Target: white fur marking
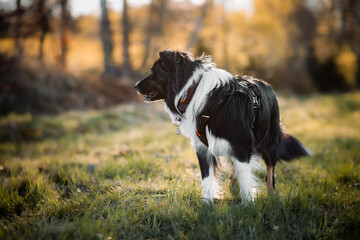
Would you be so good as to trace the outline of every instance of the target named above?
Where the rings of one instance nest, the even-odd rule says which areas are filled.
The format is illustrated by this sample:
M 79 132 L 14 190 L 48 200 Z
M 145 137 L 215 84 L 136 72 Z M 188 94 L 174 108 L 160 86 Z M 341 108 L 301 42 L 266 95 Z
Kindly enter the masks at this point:
M 256 193 L 256 187 L 261 186 L 258 182 L 258 178 L 254 175 L 254 170 L 262 168 L 260 164 L 260 157 L 256 155 L 252 155 L 249 163 L 245 163 L 241 162 L 234 158 L 231 159 L 235 168 L 235 173 L 237 178 L 239 182 L 241 198 L 245 201 L 243 202 L 246 203 L 250 202 L 254 200 L 254 189 Z
M 172 113 L 165 105 L 165 109 L 171 117 L 173 125 L 177 118 L 181 118 L 181 131 L 183 135 L 190 139 L 193 147 L 200 143 L 202 144 L 198 138 L 196 134 L 196 117 L 202 110 L 204 106 L 207 101 L 207 96 L 209 92 L 215 88 L 225 84 L 231 79 L 233 78 L 231 74 L 225 70 L 219 69 L 214 68 L 214 69 L 207 70 L 204 68 L 199 68 L 194 71 L 194 73 L 188 80 L 186 84 L 176 96 L 175 99 L 175 107 L 180 99 L 193 82 L 199 82 L 197 89 L 194 94 L 192 99 L 187 107 L 186 111 L 182 117 L 180 114 Z
M 303 149 L 305 149 L 305 152 L 310 156 L 312 156 L 312 151 L 306 147 L 302 144 Z
M 212 201 L 214 199 L 212 198 L 217 198 L 219 193 L 219 185 L 217 181 L 216 182 L 214 167 L 211 165 L 209 169 L 209 176 L 203 179 L 202 182 L 202 196 L 204 200 Z
M 214 136 L 209 130 L 207 126 L 205 130 L 208 141 L 209 147 L 208 145 L 209 150 L 214 156 L 219 157 L 223 157 L 230 158 L 233 156 L 230 144 L 227 140 Z

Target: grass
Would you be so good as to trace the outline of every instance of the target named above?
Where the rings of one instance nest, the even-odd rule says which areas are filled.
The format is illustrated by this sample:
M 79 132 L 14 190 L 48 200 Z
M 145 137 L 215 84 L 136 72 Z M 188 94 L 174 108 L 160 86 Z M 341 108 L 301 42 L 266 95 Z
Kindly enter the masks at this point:
M 360 93 L 336 95 L 314 95 L 301 97 L 283 96 L 280 100 L 282 118 L 289 131 L 303 141 L 313 152 L 313 156 L 288 163 L 279 163 L 276 169 L 277 191 L 274 195 L 261 194 L 253 204 L 243 205 L 238 195 L 232 195 L 228 187 L 229 174 L 224 174 L 224 198 L 209 205 L 201 201 L 201 178 L 195 154 L 187 139 L 174 135 L 174 129 L 162 108 L 162 104 L 141 104 L 125 105 L 102 111 L 75 111 L 53 116 L 34 116 L 30 114 L 12 114 L 0 117 L 0 239 L 7 239 L 360 239 Z M 259 176 L 263 179 L 264 173 L 259 171 Z

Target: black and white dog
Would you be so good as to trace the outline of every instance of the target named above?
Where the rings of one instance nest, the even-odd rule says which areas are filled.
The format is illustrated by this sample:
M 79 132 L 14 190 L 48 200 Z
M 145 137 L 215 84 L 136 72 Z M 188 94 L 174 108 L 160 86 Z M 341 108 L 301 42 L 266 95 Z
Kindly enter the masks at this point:
M 181 126 L 182 133 L 191 140 L 191 144 L 196 150 L 202 177 L 202 197 L 211 201 L 217 194 L 218 186 L 215 176 L 215 172 L 219 157 L 226 157 L 233 163 L 235 175 L 239 182 L 241 198 L 245 201 L 251 201 L 254 197 L 254 187 L 258 186 L 258 181 L 253 172 L 259 165 L 259 156 L 261 155 L 267 166 L 266 178 L 268 191 L 273 191 L 275 187 L 274 168 L 278 160 L 282 159 L 288 161 L 303 156 L 310 155 L 310 151 L 306 148 L 294 137 L 286 133 L 281 126 L 279 116 L 279 109 L 277 99 L 270 85 L 264 82 L 248 76 L 233 76 L 225 70 L 218 69 L 209 57 L 193 58 L 189 53 L 170 50 L 166 50 L 159 53 L 160 57 L 153 65 L 150 75 L 136 83 L 135 88 L 138 93 L 145 96 L 145 101 L 150 102 L 158 100 L 164 100 L 166 110 L 169 114 L 175 127 Z

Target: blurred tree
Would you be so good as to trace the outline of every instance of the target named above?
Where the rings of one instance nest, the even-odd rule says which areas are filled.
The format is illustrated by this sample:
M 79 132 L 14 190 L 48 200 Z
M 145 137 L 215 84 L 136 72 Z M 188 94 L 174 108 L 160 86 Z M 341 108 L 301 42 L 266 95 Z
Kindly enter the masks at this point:
M 206 45 L 204 40 L 203 37 L 199 37 L 199 38 L 196 43 L 194 47 L 192 53 L 193 51 L 194 56 L 201 56 L 203 54 L 207 55 L 211 55 L 213 50 Z
M 311 11 L 306 7 L 304 1 L 298 1 L 294 3 L 294 8 L 293 12 L 289 16 L 289 21 L 293 23 L 293 28 L 288 30 L 289 32 L 289 45 L 292 50 L 288 57 L 287 66 L 289 70 L 289 75 L 285 77 L 289 79 L 288 83 L 289 87 L 301 92 L 308 91 L 310 87 L 311 83 L 311 78 L 310 74 L 308 70 L 308 65 L 307 61 L 309 57 L 313 52 L 312 47 L 315 36 L 316 30 L 316 26 L 317 22 L 315 17 Z
M 152 50 L 159 51 L 159 47 L 153 46 L 152 42 L 153 36 L 162 37 L 163 33 L 163 29 L 165 13 L 167 9 L 167 1 L 169 0 L 152 0 L 149 6 L 149 14 L 147 22 L 146 31 L 146 36 L 144 42 L 144 55 L 143 59 L 140 70 L 141 69 L 145 68 L 148 60 L 149 55 Z
M 241 29 L 239 39 L 242 43 L 241 47 L 241 51 L 247 55 L 247 64 L 244 68 L 244 71 L 252 75 L 265 79 L 278 87 L 289 87 L 289 83 L 288 78 L 290 74 L 288 67 L 288 63 L 289 57 L 293 56 L 298 48 L 292 46 L 292 36 L 297 33 L 297 29 L 296 24 L 289 19 L 294 13 L 296 4 L 301 0 L 292 1 L 274 0 L 261 1 L 263 0 L 254 0 L 254 5 L 255 11 L 249 22 Z
M 336 64 L 335 62 L 335 58 L 329 58 L 323 61 L 321 61 L 317 58 L 312 47 L 310 49 L 310 53 L 307 60 L 308 66 L 308 70 L 312 77 L 312 80 L 316 87 L 318 91 L 323 92 L 343 91 L 348 90 L 344 76 L 340 74 L 337 70 Z
M 239 55 L 238 48 L 239 44 L 241 41 L 234 30 L 243 25 L 243 22 L 232 19 L 232 16 L 238 16 L 240 12 L 233 12 L 225 10 L 225 4 L 230 1 L 223 1 L 222 2 L 216 1 L 211 1 L 210 5 L 205 18 L 200 32 L 192 51 L 197 55 L 201 55 L 203 53 L 207 55 L 210 54 L 219 67 L 224 68 L 235 73 L 235 68 L 239 67 L 236 61 L 230 63 L 229 65 L 230 59 L 233 60 Z M 234 40 L 230 47 L 228 44 L 232 40 Z M 200 16 L 202 8 L 199 13 L 193 13 Z M 230 39 L 232 35 L 235 39 Z M 230 49 L 231 47 L 231 51 L 227 51 Z
M 223 64 L 225 68 L 228 68 L 229 66 L 228 46 L 228 40 L 229 28 L 229 24 L 227 19 L 226 8 L 227 0 L 223 0 L 222 2 L 223 6 L 222 19 L 222 33 L 223 41 L 222 45 L 223 57 Z
M 310 61 L 317 63 L 308 65 L 314 81 L 320 91 L 344 91 L 356 88 L 357 77 L 359 73 L 360 39 L 360 5 L 359 1 L 347 0 L 341 1 L 333 0 L 321 1 L 320 10 L 317 17 L 318 22 L 313 54 L 315 56 L 310 56 Z M 332 79 L 329 75 L 331 72 L 331 76 L 336 76 L 336 79 Z
M 105 0 L 100 0 L 101 12 L 101 27 L 100 25 L 101 31 L 101 37 L 103 49 L 104 59 L 104 73 L 107 74 L 111 73 L 113 68 L 113 51 L 112 32 L 110 26 L 109 18 L 108 16 L 107 1 Z
M 155 12 L 155 0 L 152 0 L 149 6 L 149 14 L 147 24 L 148 24 L 146 30 L 146 36 L 144 42 L 144 55 L 142 63 L 140 69 L 142 69 L 146 67 L 146 65 L 149 55 L 151 45 L 151 41 L 153 33 L 154 24 L 153 20 L 153 16 Z
M 11 28 L 11 23 L 9 15 L 10 14 L 3 9 L 0 9 L 0 38 L 6 37 L 10 35 L 9 33 Z
M 360 1 L 356 0 L 344 0 L 342 1 L 336 1 L 336 6 L 341 14 L 340 19 L 341 24 L 340 25 L 340 32 L 338 38 L 339 46 L 345 45 L 345 44 L 349 45 L 356 56 L 357 71 L 355 71 L 354 82 L 359 89 L 360 87 Z
M 186 49 L 191 49 L 196 43 L 196 42 L 198 39 L 204 20 L 205 19 L 212 2 L 212 0 L 206 0 L 202 6 L 201 11 L 201 13 L 195 24 L 195 27 L 188 41 Z
M 60 10 L 60 15 L 61 19 L 60 20 L 60 41 L 61 47 L 60 64 L 63 69 L 65 69 L 66 65 L 66 57 L 68 49 L 68 29 L 70 22 L 70 13 L 68 9 L 68 0 L 59 0 L 61 9 Z
M 47 1 L 48 0 L 34 0 L 35 8 L 35 15 L 36 21 L 35 23 L 38 28 L 40 28 L 39 46 L 38 59 L 41 60 L 43 59 L 43 51 L 45 38 L 47 34 L 51 31 L 51 8 L 46 5 Z
M 122 68 L 124 77 L 125 76 L 129 76 L 132 72 L 131 64 L 130 59 L 129 49 L 130 45 L 129 42 L 130 24 L 128 14 L 128 7 L 127 0 L 123 0 L 123 4 L 122 23 L 123 43 L 123 63 Z
M 94 26 L 98 20 L 96 15 L 78 16 L 79 32 L 70 36 L 70 30 L 73 26 L 69 8 L 70 0 L 13 0 L 14 9 L 6 8 L 0 9 L 0 49 L 19 55 L 36 56 L 41 60 L 49 48 L 56 46 L 47 39 L 51 33 L 51 29 L 56 29 L 61 45 L 61 54 L 55 53 L 59 64 L 65 68 L 67 56 L 71 62 L 84 63 L 84 57 L 80 54 L 91 47 L 91 57 L 87 57 L 86 63 L 75 69 L 98 68 L 103 65 L 105 74 L 112 68 L 120 72 L 129 79 L 135 71 L 145 71 L 150 61 L 161 48 L 193 49 L 194 55 L 211 54 L 218 66 L 235 73 L 251 74 L 269 81 L 277 88 L 283 88 L 298 91 L 310 91 L 315 86 L 321 91 L 332 91 L 354 89 L 356 82 L 360 85 L 360 1 L 352 0 L 319 0 L 316 5 L 308 5 L 308 0 L 254 0 L 254 15 L 249 15 L 242 11 L 230 11 L 224 5 L 230 6 L 235 0 L 206 0 L 199 6 L 191 0 L 176 1 L 166 0 L 154 0 L 135 8 L 129 8 L 127 0 L 122 0 L 122 13 L 109 10 L 106 0 L 100 0 L 101 12 L 100 24 Z M 32 44 L 39 41 L 39 50 L 23 46 Z M 121 68 L 115 69 L 115 62 L 121 63 Z M 72 49 L 68 45 L 68 40 L 73 40 Z M 111 27 L 110 22 L 119 23 Z M 101 43 L 97 35 L 101 32 Z M 119 40 L 119 45 L 113 42 Z M 130 20 L 136 17 L 136 21 Z
M 14 28 L 14 38 L 15 46 L 14 48 L 15 56 L 20 57 L 18 58 L 22 57 L 23 53 L 23 49 L 21 31 L 22 26 L 23 22 L 23 16 L 24 10 L 21 5 L 21 0 L 16 0 L 16 5 L 15 16 L 16 18 Z

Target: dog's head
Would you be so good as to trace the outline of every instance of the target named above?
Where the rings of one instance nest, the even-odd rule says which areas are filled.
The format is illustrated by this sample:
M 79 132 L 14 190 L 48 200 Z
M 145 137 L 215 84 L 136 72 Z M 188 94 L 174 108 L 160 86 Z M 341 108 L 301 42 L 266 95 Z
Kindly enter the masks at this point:
M 135 88 L 138 93 L 145 96 L 143 100 L 149 102 L 153 101 L 166 99 L 170 92 L 176 92 L 176 88 L 185 80 L 183 74 L 185 65 L 191 66 L 185 63 L 191 63 L 191 58 L 186 52 L 182 52 L 170 50 L 164 50 L 159 53 L 159 58 L 152 67 L 149 75 L 135 84 Z

